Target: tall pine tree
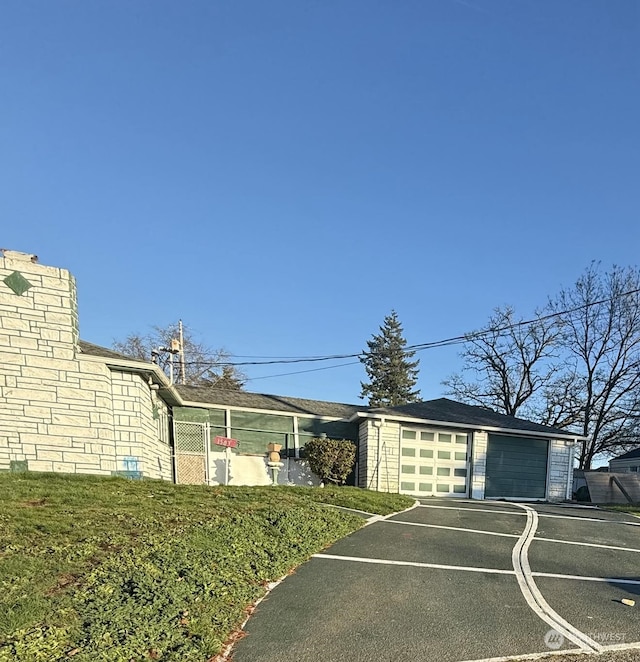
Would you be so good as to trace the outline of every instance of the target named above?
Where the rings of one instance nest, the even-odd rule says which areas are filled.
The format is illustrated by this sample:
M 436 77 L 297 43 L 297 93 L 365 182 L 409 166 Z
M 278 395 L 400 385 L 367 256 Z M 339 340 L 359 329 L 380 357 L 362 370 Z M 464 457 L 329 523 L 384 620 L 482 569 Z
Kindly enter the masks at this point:
M 379 335 L 373 335 L 371 340 L 367 341 L 368 350 L 363 353 L 360 359 L 365 366 L 370 382 L 361 384 L 361 398 L 369 398 L 369 405 L 373 407 L 396 406 L 419 401 L 419 390 L 413 390 L 417 382 L 419 360 L 410 361 L 416 352 L 405 350 L 406 344 L 402 327 L 396 312 L 392 310 L 391 314 L 385 318 Z

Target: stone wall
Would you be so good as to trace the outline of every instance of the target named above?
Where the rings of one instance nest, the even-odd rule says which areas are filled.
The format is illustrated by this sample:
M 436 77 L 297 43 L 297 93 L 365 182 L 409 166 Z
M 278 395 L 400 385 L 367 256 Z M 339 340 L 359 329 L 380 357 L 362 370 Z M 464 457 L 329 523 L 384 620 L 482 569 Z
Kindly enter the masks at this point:
M 140 375 L 113 372 L 105 362 L 86 360 L 79 351 L 77 303 L 75 280 L 67 270 L 39 265 L 32 256 L 5 250 L 0 260 L 0 470 L 56 471 L 108 475 L 125 469 L 122 458 L 139 457 L 138 469 L 143 475 L 171 479 L 172 473 L 169 445 L 158 440 L 158 427 L 154 419 L 150 388 Z
M 360 450 L 359 485 L 373 490 L 395 493 L 399 492 L 399 486 L 400 426 L 399 422 L 384 420 L 375 422 L 383 424 L 378 428 L 371 419 L 365 419 L 360 425 Z M 380 439 L 378 444 L 378 434 L 380 434 Z M 378 446 L 381 450 L 378 456 Z

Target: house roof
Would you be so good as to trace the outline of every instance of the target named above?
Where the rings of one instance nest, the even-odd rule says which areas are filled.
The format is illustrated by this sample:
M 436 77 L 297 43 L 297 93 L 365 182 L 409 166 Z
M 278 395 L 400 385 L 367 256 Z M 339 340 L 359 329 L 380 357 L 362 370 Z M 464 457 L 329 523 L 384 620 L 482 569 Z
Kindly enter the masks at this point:
M 631 459 L 640 458 L 640 448 L 639 448 L 632 450 L 622 455 L 621 455 L 611 459 L 613 460 L 624 460 Z
M 112 350 L 83 340 L 79 340 L 80 353 L 106 358 L 141 362 L 141 360 Z
M 477 406 L 461 403 L 445 398 L 437 399 L 393 407 L 373 408 L 369 409 L 369 414 L 425 419 L 431 421 L 446 422 L 464 425 L 475 428 L 499 428 L 512 431 L 518 431 L 550 435 L 575 436 L 567 431 L 499 413 Z
M 174 404 L 178 404 L 175 393 L 186 403 L 217 405 L 293 413 L 336 418 L 356 418 L 358 414 L 364 415 L 420 419 L 462 425 L 474 428 L 493 428 L 566 437 L 577 437 L 566 431 L 502 414 L 477 406 L 460 403 L 446 398 L 442 398 L 394 407 L 372 408 L 365 405 L 356 405 L 242 391 L 204 386 L 174 385 L 168 388 L 174 393 L 170 399 Z M 81 353 L 113 360 L 133 362 L 138 369 L 146 362 L 80 339 L 79 344 Z M 627 459 L 640 456 L 640 449 L 638 449 L 614 459 Z M 156 368 L 155 364 L 149 363 L 149 367 Z
M 262 394 L 203 386 L 197 386 L 175 385 L 176 389 L 185 402 L 223 405 L 234 407 L 279 411 L 320 416 L 340 418 L 350 417 L 357 412 L 368 408 L 361 406 L 274 395 Z

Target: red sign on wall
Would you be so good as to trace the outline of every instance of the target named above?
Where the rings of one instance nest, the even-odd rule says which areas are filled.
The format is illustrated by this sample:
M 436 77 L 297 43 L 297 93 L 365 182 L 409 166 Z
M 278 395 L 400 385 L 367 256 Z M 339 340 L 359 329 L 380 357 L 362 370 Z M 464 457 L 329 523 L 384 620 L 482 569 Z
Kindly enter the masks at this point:
M 238 446 L 238 440 L 221 436 L 216 436 L 214 439 L 214 444 L 225 447 L 230 448 L 234 448 Z

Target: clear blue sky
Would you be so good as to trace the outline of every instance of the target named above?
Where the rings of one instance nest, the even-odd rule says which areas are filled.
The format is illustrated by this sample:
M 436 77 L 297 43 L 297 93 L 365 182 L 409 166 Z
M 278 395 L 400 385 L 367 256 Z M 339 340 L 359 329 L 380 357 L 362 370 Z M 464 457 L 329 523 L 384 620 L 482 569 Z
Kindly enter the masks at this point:
M 238 355 L 307 355 L 359 352 L 392 307 L 398 311 L 410 344 L 450 337 L 482 326 L 495 306 L 510 303 L 525 317 L 563 285 L 570 285 L 592 259 L 629 266 L 638 264 L 640 229 L 640 4 L 635 0 L 286 0 L 123 1 L 5 0 L 0 9 L 0 246 L 39 254 L 42 263 L 69 268 L 79 280 L 81 337 L 100 344 L 182 318 L 207 342 Z M 250 390 L 357 403 L 363 370 L 359 365 L 247 383 Z M 420 386 L 425 398 L 442 395 L 441 380 L 460 366 L 455 349 L 422 352 Z M 252 378 L 306 367 L 248 368 Z

